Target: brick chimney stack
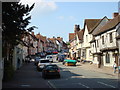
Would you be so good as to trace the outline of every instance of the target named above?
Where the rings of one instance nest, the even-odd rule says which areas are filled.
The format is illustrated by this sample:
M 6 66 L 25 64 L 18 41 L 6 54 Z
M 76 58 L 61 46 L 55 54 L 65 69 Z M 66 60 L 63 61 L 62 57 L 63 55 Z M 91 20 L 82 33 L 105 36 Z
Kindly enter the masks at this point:
M 79 25 L 75 25 L 74 28 L 74 33 L 77 33 L 80 29 Z
M 120 14 L 118 12 L 114 12 L 116 13 L 113 13 L 113 18 L 114 18 Z

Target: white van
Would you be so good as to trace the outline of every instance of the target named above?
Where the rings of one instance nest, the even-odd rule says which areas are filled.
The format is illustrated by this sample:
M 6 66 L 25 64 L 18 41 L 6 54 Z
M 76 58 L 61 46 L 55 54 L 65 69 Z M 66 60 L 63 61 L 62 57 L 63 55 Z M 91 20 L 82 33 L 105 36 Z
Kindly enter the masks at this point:
M 38 61 L 37 69 L 38 71 L 42 71 L 42 69 L 43 69 L 45 65 L 47 65 L 51 64 L 50 60 L 48 59 L 40 59 L 39 63 Z

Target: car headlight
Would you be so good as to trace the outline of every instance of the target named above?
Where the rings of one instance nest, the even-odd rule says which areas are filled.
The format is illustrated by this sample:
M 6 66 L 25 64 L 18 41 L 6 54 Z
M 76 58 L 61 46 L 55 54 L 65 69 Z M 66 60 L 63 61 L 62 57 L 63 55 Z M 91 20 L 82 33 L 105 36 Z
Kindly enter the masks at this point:
M 43 68 L 45 66 L 43 65 L 39 65 L 40 68 Z

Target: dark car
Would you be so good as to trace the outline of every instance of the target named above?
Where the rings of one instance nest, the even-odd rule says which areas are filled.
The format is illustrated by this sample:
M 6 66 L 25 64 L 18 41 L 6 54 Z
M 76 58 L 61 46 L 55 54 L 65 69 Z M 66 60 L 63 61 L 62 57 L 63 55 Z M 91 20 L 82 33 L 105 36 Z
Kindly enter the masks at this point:
M 65 55 L 58 55 L 58 62 L 63 62 L 65 58 Z
M 47 65 L 43 68 L 42 72 L 42 76 L 43 78 L 52 77 L 56 77 L 60 78 L 60 71 L 59 67 L 55 64 L 49 64 L 51 65 Z

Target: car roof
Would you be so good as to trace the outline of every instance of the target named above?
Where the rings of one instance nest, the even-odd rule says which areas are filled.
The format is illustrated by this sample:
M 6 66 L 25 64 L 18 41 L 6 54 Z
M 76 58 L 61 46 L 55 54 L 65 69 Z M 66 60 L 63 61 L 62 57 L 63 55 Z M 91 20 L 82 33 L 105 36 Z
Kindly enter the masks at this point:
M 58 66 L 55 64 L 48 64 L 50 65 L 45 65 L 48 66 Z

